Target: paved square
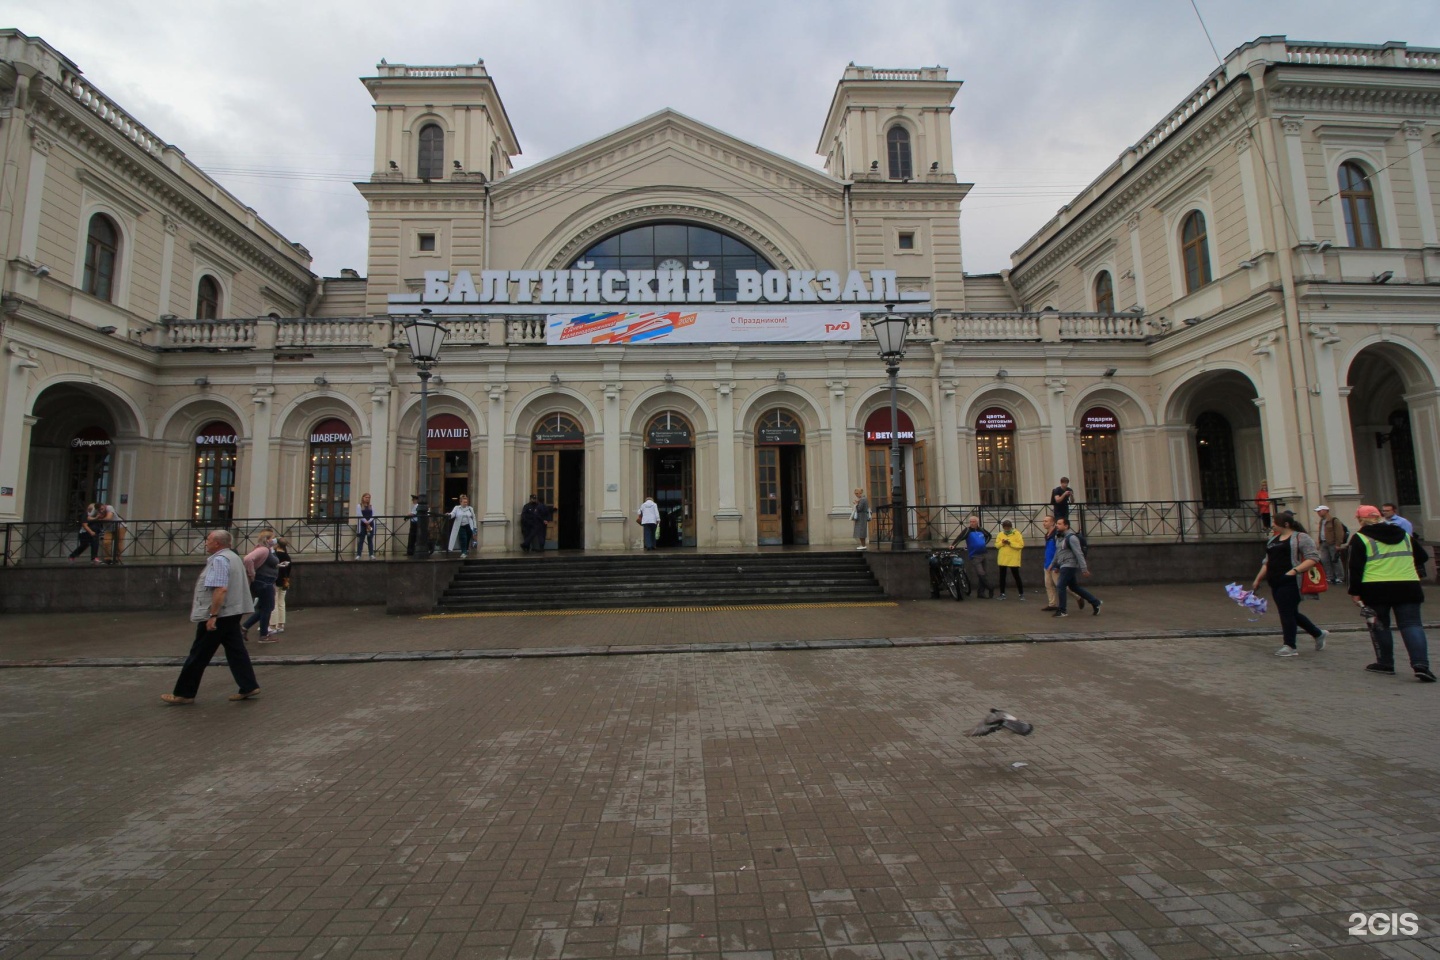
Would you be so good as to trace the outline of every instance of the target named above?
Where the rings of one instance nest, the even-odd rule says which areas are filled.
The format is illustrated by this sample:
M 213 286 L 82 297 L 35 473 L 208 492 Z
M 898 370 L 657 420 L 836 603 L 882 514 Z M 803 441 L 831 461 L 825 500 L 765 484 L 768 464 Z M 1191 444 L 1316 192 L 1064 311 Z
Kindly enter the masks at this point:
M 194 707 L 163 707 L 156 698 L 174 682 L 173 668 L 13 669 L 0 671 L 0 768 L 5 792 L 0 862 L 0 956 L 9 957 L 617 957 L 678 955 L 813 958 L 1310 956 L 1315 957 L 1440 957 L 1440 687 L 1364 673 L 1368 642 L 1340 633 L 1324 653 L 1277 661 L 1274 637 L 1076 642 L 259 667 L 262 698 L 232 705 L 227 671 L 212 667 Z M 1005 707 L 1038 725 L 1033 737 L 964 738 L 990 706 Z M 1353 913 L 1416 913 L 1415 936 L 1349 936 Z

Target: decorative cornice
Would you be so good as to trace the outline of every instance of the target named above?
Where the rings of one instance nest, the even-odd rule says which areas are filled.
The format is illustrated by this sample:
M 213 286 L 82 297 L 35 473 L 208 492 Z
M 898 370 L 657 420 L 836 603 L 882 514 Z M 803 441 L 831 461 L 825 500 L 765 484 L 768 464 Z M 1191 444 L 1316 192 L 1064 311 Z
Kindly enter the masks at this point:
M 1113 195 L 1096 201 L 1074 221 L 1060 228 L 1056 235 L 1045 242 L 1051 249 L 1034 260 L 1016 267 L 1009 277 L 1018 291 L 1033 277 L 1043 276 L 1054 266 L 1086 243 L 1091 235 L 1111 225 L 1137 208 L 1150 205 L 1141 198 L 1163 185 L 1164 180 L 1203 150 L 1211 148 L 1217 139 L 1228 138 L 1245 119 L 1246 108 L 1232 98 L 1202 125 L 1183 138 L 1171 137 L 1158 149 L 1145 157 L 1139 166 L 1124 176 L 1131 178 L 1127 184 L 1123 177 L 1109 188 Z
M 148 153 L 143 154 L 144 160 L 137 160 L 133 152 L 140 149 L 109 128 L 96 126 L 95 117 L 67 95 L 60 94 L 38 100 L 31 115 L 48 122 L 49 132 L 65 138 L 76 147 L 93 155 L 94 160 L 111 175 L 135 182 L 136 188 L 172 208 L 186 221 L 209 232 L 216 239 L 237 250 L 256 269 L 300 294 L 307 295 L 313 282 L 308 269 L 285 260 L 282 254 L 253 241 L 238 228 L 232 227 L 226 220 L 237 220 L 233 214 L 225 214 L 225 221 L 213 212 L 213 205 L 189 196 L 195 189 L 187 184 L 178 185 L 168 169 L 163 175 L 153 168 L 160 162 Z M 296 276 L 291 270 L 305 272 L 305 277 Z

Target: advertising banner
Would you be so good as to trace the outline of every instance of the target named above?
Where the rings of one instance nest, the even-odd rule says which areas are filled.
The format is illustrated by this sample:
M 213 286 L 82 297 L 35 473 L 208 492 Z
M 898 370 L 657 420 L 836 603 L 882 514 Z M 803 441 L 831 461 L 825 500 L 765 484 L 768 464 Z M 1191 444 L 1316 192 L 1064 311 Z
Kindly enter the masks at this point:
M 779 342 L 858 340 L 861 335 L 861 316 L 859 310 L 847 309 L 736 309 L 648 311 L 611 311 L 580 314 L 550 314 L 547 319 L 547 345 L 636 344 L 650 342 L 678 343 Z

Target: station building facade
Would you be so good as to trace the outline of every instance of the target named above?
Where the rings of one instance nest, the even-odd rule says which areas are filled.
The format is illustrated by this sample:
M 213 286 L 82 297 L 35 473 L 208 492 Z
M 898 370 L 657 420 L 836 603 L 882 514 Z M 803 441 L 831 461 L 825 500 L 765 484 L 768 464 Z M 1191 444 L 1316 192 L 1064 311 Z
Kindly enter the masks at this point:
M 892 309 L 911 317 L 911 341 L 901 369 L 902 478 L 916 536 L 931 533 L 924 517 L 980 505 L 1036 510 L 1063 473 L 1089 504 L 1190 502 L 1221 510 L 1249 502 L 1262 479 L 1293 508 L 1391 499 L 1419 525 L 1440 532 L 1440 254 L 1433 197 L 1440 188 L 1440 54 L 1396 44 L 1370 48 L 1261 39 L 1244 46 L 1016 253 L 1010 271 L 978 277 L 963 273 L 958 217 L 969 188 L 953 168 L 951 110 L 961 85 L 942 68 L 845 68 L 819 129 L 823 170 L 790 160 L 668 109 L 518 172 L 519 140 L 484 64 L 424 67 L 382 63 L 365 83 L 375 102 L 374 172 L 357 186 L 370 211 L 367 269 L 321 280 L 295 245 L 96 89 L 57 51 L 14 30 L 0 32 L 5 192 L 0 218 L 5 257 L 0 425 L 0 523 L 68 520 L 88 500 L 111 501 L 125 516 L 193 520 L 348 517 L 366 492 L 382 514 L 403 515 L 419 483 L 420 397 L 401 327 L 422 312 L 444 321 L 450 333 L 428 397 L 429 498 L 445 510 L 464 492 L 476 507 L 483 552 L 518 548 L 518 510 L 534 491 L 557 508 L 548 537 L 554 547 L 625 551 L 639 546 L 634 510 L 647 494 L 661 503 L 668 545 L 850 544 L 852 489 L 889 501 L 890 391 L 868 322 Z

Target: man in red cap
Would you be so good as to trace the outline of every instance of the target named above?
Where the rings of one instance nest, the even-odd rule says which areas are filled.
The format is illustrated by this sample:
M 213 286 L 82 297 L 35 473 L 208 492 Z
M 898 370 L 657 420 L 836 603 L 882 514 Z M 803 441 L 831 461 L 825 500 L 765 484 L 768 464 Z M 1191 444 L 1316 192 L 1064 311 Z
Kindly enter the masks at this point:
M 1395 671 L 1393 641 L 1390 624 L 1392 610 L 1417 681 L 1434 683 L 1437 678 L 1429 666 L 1427 642 L 1421 619 L 1423 592 L 1416 569 L 1414 545 L 1410 535 L 1399 526 L 1385 522 L 1379 509 L 1371 505 L 1360 505 L 1356 514 L 1358 529 L 1352 534 L 1349 552 L 1350 573 L 1348 591 L 1356 605 L 1374 612 L 1371 635 L 1377 661 L 1364 668 L 1372 672 L 1393 675 Z

